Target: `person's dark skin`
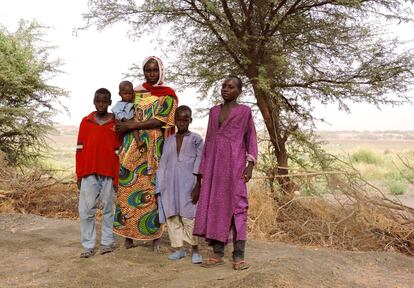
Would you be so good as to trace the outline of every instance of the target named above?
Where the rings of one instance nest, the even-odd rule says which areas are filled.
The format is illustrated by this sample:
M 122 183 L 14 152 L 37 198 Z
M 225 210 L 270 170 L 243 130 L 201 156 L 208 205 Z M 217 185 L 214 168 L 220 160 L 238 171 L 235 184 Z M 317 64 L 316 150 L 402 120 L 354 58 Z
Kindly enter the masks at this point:
M 116 124 L 116 131 L 123 134 L 128 132 L 132 130 L 137 130 L 154 129 L 161 128 L 163 124 L 160 120 L 154 119 L 150 119 L 142 122 L 137 122 L 133 120 L 129 120 L 124 122 L 120 122 Z M 157 83 L 160 75 L 158 66 L 157 62 L 148 62 L 144 68 L 144 75 L 146 80 L 149 84 L 153 85 Z
M 128 81 L 124 81 L 119 84 L 119 94 L 121 97 L 122 101 L 131 103 L 134 102 L 135 92 L 134 92 L 132 83 Z M 143 147 L 144 143 L 141 139 L 140 134 L 138 130 L 134 130 L 136 131 L 133 131 L 133 136 L 139 148 Z M 124 122 L 128 120 L 124 118 L 120 121 Z
M 150 119 L 145 121 L 139 122 L 133 120 L 129 120 L 122 122 L 116 122 L 116 132 L 123 134 L 133 130 L 139 130 L 154 129 L 161 128 L 163 124 L 160 120 L 156 119 Z M 158 63 L 150 61 L 144 67 L 144 76 L 146 80 L 149 84 L 153 85 L 157 83 L 160 75 L 159 70 Z M 133 247 L 133 239 L 129 238 L 125 238 L 125 248 L 129 249 Z M 160 239 L 153 239 L 153 251 L 159 251 Z
M 128 81 L 124 81 L 119 84 L 119 94 L 121 97 L 122 101 L 127 102 L 133 102 L 134 100 L 135 92 L 134 92 L 132 83 Z
M 185 135 L 188 135 L 190 131 L 188 130 L 189 126 L 189 125 L 192 121 L 191 113 L 187 110 L 183 110 L 176 113 L 175 118 L 175 122 L 177 129 L 176 137 L 177 155 L 178 156 L 180 152 L 183 141 Z M 198 174 L 196 175 L 197 179 L 196 183 L 191 193 L 192 203 L 195 204 L 198 202 L 201 184 L 201 175 Z
M 186 110 L 181 110 L 183 111 L 178 111 L 175 115 L 175 123 L 177 128 L 176 139 L 177 151 L 177 155 L 179 155 L 181 148 L 184 136 L 189 134 L 189 129 L 188 131 L 189 125 L 192 121 L 191 115 L 190 111 Z
M 143 70 L 144 70 L 144 76 L 146 80 L 149 84 L 154 85 L 158 82 L 160 74 L 160 73 L 157 61 L 149 61 L 145 66 Z
M 175 124 L 177 128 L 176 139 L 177 153 L 177 157 L 179 156 L 183 141 L 184 137 L 190 133 L 189 129 L 189 125 L 192 121 L 192 116 L 190 110 L 182 110 L 177 112 L 175 115 Z M 192 203 L 197 204 L 200 191 L 201 183 L 201 179 L 200 175 L 196 175 L 197 179 L 196 183 L 191 193 Z M 199 253 L 198 245 L 192 245 L 192 253 Z
M 108 108 L 111 104 L 112 102 L 110 96 L 105 94 L 95 94 L 94 98 L 93 103 L 96 109 L 94 116 L 95 121 L 100 125 L 103 125 L 110 120 L 113 119 L 114 115 L 112 113 L 108 113 Z M 77 179 L 77 185 L 78 189 L 80 189 L 81 183 L 81 179 Z
M 219 126 L 221 126 L 228 117 L 232 108 L 237 107 L 239 104 L 236 102 L 242 91 L 240 87 L 236 78 L 228 78 L 223 82 L 221 90 L 221 94 L 224 101 L 219 117 Z M 245 169 L 242 177 L 246 183 L 252 178 L 252 174 L 254 163 L 248 160 L 248 164 Z

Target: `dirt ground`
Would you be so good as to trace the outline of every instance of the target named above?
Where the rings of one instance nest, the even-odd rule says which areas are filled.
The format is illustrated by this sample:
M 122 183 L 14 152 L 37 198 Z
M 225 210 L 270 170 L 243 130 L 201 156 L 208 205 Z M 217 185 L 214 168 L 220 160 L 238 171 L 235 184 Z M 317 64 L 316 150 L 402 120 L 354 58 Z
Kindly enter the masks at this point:
M 122 247 L 122 239 L 117 239 L 118 247 L 112 254 L 98 255 L 88 259 L 80 259 L 79 226 L 78 221 L 47 218 L 34 215 L 14 214 L 0 214 L 0 287 L 414 287 L 414 258 L 395 253 L 375 252 L 352 252 L 312 248 L 306 248 L 277 243 L 272 243 L 249 240 L 247 248 L 247 258 L 252 265 L 249 270 L 238 272 L 232 270 L 230 259 L 231 246 L 226 249 L 226 265 L 209 269 L 202 268 L 191 263 L 189 257 L 174 262 L 167 259 L 168 251 L 168 240 L 163 238 L 161 254 L 152 252 L 148 243 L 143 243 L 133 249 L 127 250 Z M 206 255 L 208 247 L 202 246 L 202 253 Z

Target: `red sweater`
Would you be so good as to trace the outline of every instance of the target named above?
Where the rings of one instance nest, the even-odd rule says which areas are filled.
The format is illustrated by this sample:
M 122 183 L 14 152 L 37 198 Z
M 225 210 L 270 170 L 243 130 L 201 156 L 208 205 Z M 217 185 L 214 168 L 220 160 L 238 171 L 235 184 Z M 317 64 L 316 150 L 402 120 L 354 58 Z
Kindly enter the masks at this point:
M 79 130 L 78 135 L 76 155 L 76 174 L 78 179 L 88 175 L 94 174 L 111 177 L 113 178 L 113 185 L 118 186 L 119 170 L 119 161 L 117 151 L 119 148 L 119 142 L 115 130 L 115 120 L 113 118 L 101 126 L 95 121 L 94 116 L 96 112 L 93 112 L 82 119 Z

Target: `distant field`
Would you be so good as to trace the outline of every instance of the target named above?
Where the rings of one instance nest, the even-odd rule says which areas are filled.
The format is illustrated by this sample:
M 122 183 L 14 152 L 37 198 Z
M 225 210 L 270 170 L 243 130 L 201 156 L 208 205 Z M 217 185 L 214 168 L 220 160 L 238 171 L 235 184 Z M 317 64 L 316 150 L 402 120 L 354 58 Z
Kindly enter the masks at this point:
M 318 134 L 321 140 L 326 143 L 324 146 L 328 151 L 333 153 L 350 152 L 362 149 L 368 149 L 373 150 L 376 152 L 393 152 L 397 153 L 401 152 L 414 151 L 414 131 L 367 131 L 363 132 L 355 131 L 320 131 Z
M 49 139 L 48 142 L 51 148 L 50 154 L 50 158 L 45 162 L 53 168 L 58 169 L 66 169 L 74 173 L 76 144 L 77 140 L 78 127 L 74 126 L 57 126 L 55 132 L 49 135 Z M 200 128 L 192 129 L 202 135 L 204 135 L 204 129 Z
M 367 131 L 363 132 L 355 131 L 318 131 L 319 139 L 324 142 L 324 146 L 327 151 L 351 163 L 365 178 L 389 193 L 396 195 L 414 195 L 414 186 L 410 183 L 414 183 L 414 172 L 403 165 L 398 157 L 400 157 L 410 163 L 414 163 L 414 131 Z M 74 174 L 77 131 L 78 128 L 74 126 L 58 126 L 56 132 L 50 135 L 49 142 L 52 149 L 50 153 L 51 157 L 46 162 L 51 168 L 67 171 L 64 173 Z M 192 129 L 203 135 L 204 135 L 204 129 L 196 128 Z
M 414 151 L 414 131 L 367 131 L 363 132 L 355 131 L 318 131 L 319 139 L 324 142 L 324 146 L 327 151 L 336 155 L 349 154 L 359 150 L 370 150 L 375 153 L 380 154 L 405 154 Z M 77 130 L 77 126 L 57 126 L 57 131 L 49 136 L 49 144 L 53 149 L 51 152 L 52 159 L 50 161 L 61 167 L 74 167 L 74 157 L 76 144 Z M 204 135 L 204 129 L 200 128 L 194 128 L 198 132 Z
M 66 170 L 70 173 L 74 173 L 75 161 L 75 155 L 77 136 L 78 128 L 74 126 L 58 126 L 53 134 L 49 135 L 49 140 L 48 142 L 51 148 L 50 154 L 50 158 L 46 162 L 52 168 Z

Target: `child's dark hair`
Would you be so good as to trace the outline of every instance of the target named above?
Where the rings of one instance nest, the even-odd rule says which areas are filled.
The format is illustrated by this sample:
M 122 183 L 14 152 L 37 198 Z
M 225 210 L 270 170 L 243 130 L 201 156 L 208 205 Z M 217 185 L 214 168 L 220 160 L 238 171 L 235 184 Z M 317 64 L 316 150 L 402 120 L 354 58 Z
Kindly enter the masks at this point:
M 129 86 L 129 87 L 133 88 L 133 86 L 132 82 L 125 80 L 127 81 L 124 81 L 120 82 L 119 87 L 120 88 L 125 86 Z
M 181 112 L 188 111 L 190 115 L 191 116 L 192 116 L 192 112 L 191 108 L 185 105 L 180 105 L 182 106 L 177 107 L 175 113 L 175 115 L 179 115 L 177 114 Z
M 234 75 L 230 75 L 230 76 L 226 78 L 226 80 L 235 79 L 237 83 L 237 86 L 240 91 L 242 91 L 243 86 L 243 82 L 242 81 L 239 77 Z
M 97 91 L 96 89 L 95 96 L 98 95 L 98 94 L 107 96 L 110 100 L 111 98 L 111 94 L 109 90 L 105 88 L 99 88 Z

